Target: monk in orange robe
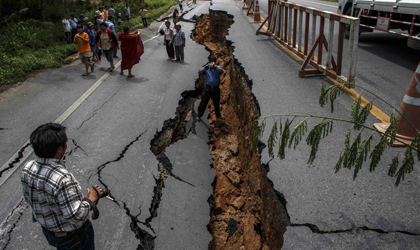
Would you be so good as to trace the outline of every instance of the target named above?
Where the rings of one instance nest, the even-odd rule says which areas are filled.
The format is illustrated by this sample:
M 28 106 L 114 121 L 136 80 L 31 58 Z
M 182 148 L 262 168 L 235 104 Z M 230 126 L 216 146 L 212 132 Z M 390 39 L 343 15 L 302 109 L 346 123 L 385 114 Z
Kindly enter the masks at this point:
M 128 77 L 133 77 L 135 76 L 131 73 L 132 67 L 140 62 L 140 57 L 144 52 L 144 48 L 143 43 L 140 37 L 140 32 L 136 31 L 137 32 L 130 33 L 130 27 L 124 27 L 124 32 L 119 32 L 118 36 L 121 43 L 121 51 L 122 55 L 121 68 L 121 75 L 124 75 L 124 70 L 128 70 Z

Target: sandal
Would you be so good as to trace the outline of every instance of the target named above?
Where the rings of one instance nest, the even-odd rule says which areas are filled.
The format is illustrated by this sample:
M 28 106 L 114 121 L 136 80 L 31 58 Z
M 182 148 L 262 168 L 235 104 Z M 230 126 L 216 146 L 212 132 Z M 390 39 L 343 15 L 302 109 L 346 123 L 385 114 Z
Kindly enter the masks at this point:
M 91 72 L 94 72 L 95 65 L 96 64 L 92 63 L 91 70 Z
M 131 74 L 127 76 L 128 78 L 135 77 L 135 75 Z
M 86 73 L 82 74 L 82 76 L 87 76 L 88 74 L 88 72 L 84 72 Z
M 123 70 L 121 73 L 120 71 L 120 75 L 123 75 L 124 74 Z
M 116 68 L 114 66 L 113 68 L 109 68 L 110 72 L 114 72 L 112 71 Z

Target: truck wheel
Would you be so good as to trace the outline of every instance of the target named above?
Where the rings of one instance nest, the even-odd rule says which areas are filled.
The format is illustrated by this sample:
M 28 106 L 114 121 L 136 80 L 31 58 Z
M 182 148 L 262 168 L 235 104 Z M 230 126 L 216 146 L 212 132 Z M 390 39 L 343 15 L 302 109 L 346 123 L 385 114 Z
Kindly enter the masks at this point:
M 420 40 L 410 37 L 409 37 L 407 41 L 407 45 L 408 47 L 413 49 L 416 50 L 420 51 Z

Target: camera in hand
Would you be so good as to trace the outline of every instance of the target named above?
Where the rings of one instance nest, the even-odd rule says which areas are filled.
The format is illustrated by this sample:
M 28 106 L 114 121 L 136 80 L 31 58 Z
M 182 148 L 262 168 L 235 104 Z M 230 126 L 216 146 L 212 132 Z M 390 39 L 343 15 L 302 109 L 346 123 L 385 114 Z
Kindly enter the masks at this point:
M 97 198 L 100 198 L 98 199 L 103 198 L 109 195 L 109 192 L 107 188 L 106 187 L 102 187 L 102 195 Z

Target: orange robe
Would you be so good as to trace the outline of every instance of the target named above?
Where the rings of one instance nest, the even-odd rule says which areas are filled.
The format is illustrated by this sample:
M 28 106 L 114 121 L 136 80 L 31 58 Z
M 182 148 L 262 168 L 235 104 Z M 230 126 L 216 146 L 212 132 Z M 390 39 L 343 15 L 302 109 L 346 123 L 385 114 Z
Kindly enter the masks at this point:
M 129 33 L 121 32 L 120 32 L 118 36 L 121 43 L 121 49 L 122 57 L 121 66 L 121 70 L 131 69 L 134 65 L 140 62 L 140 58 L 143 53 L 144 53 L 144 48 L 143 43 L 139 35 L 133 35 Z

